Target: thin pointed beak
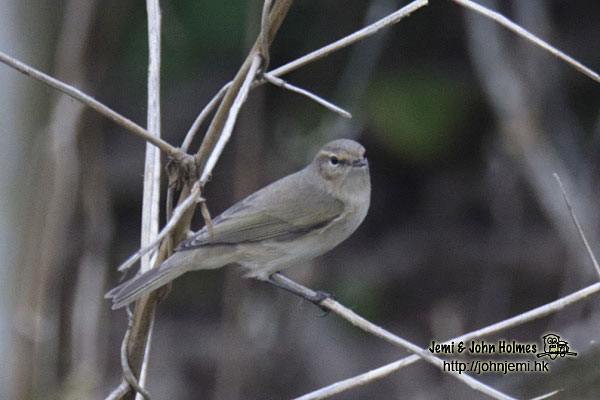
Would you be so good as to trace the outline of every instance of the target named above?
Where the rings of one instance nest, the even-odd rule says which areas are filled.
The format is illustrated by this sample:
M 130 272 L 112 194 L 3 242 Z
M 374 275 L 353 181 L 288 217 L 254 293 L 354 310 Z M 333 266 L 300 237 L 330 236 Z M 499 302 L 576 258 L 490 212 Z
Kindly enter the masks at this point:
M 361 158 L 363 159 L 355 160 L 353 161 L 352 166 L 357 167 L 363 167 L 368 166 L 368 161 L 366 157 Z

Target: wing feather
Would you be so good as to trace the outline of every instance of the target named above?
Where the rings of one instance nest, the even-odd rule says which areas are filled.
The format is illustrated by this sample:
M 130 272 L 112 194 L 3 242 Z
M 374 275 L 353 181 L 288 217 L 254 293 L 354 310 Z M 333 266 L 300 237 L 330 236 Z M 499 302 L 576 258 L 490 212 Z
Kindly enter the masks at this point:
M 343 203 L 326 192 L 314 186 L 301 170 L 258 191 L 232 206 L 213 220 L 213 233 L 211 237 L 205 227 L 179 245 L 177 250 L 185 250 L 213 244 L 231 244 L 267 240 L 286 240 L 319 228 L 325 226 L 342 214 L 343 210 Z M 296 190 L 299 185 L 306 189 L 300 193 Z

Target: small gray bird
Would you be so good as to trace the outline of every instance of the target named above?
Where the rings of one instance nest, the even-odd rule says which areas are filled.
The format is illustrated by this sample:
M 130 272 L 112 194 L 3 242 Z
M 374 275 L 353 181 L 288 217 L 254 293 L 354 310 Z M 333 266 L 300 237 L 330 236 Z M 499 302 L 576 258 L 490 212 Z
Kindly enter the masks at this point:
M 113 299 L 113 310 L 122 307 L 155 290 L 191 270 L 215 269 L 230 264 L 239 264 L 247 270 L 246 277 L 267 281 L 299 295 L 295 290 L 270 279 L 271 274 L 320 255 L 332 249 L 352 234 L 365 218 L 370 204 L 370 176 L 364 147 L 353 140 L 341 139 L 330 142 L 322 147 L 314 159 L 308 166 L 265 187 L 242 200 L 225 211 L 213 220 L 212 234 L 204 227 L 179 245 L 173 255 L 157 267 L 135 277 L 111 290 L 106 296 Z M 310 298 L 314 303 L 323 300 Z

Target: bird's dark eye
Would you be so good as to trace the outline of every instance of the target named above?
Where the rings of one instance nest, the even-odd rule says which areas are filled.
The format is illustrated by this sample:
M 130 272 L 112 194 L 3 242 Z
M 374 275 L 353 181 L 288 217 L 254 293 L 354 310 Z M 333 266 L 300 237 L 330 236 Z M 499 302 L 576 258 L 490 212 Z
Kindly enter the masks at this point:
M 329 160 L 331 165 L 336 166 L 340 163 L 339 159 L 337 157 L 333 156 L 331 156 Z

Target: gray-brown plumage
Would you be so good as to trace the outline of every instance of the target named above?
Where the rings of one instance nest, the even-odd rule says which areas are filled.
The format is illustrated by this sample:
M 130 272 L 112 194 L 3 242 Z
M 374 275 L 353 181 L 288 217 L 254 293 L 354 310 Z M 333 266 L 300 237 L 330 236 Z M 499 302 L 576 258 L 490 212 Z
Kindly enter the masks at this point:
M 247 270 L 246 276 L 265 281 L 273 273 L 325 253 L 347 238 L 360 224 L 366 215 L 370 201 L 370 181 L 367 161 L 364 157 L 364 148 L 357 142 L 341 138 L 323 146 L 312 162 L 306 167 L 269 185 L 240 201 L 214 219 L 211 236 L 205 227 L 180 244 L 172 256 L 156 268 L 135 277 L 110 291 L 106 296 L 113 299 L 113 309 L 119 308 L 162 286 L 190 270 L 213 269 L 232 263 L 239 264 Z

